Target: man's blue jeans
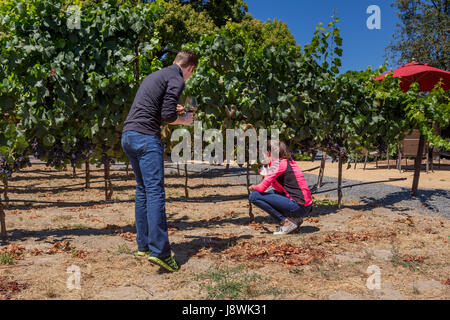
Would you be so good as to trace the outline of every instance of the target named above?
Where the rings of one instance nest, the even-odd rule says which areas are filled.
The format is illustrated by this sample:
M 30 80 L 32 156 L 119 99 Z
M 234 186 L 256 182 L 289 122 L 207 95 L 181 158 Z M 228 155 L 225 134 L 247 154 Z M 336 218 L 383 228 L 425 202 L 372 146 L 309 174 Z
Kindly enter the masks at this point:
M 307 215 L 311 211 L 311 206 L 306 207 L 301 205 L 294 201 L 286 197 L 285 195 L 274 190 L 264 193 L 256 192 L 252 192 L 249 197 L 251 203 L 255 204 L 256 206 L 270 214 L 273 217 L 280 223 L 284 221 L 287 217 L 294 218 L 301 218 Z
M 163 148 L 159 138 L 151 135 L 147 135 L 133 131 L 128 131 L 122 134 L 122 148 L 129 159 L 133 168 L 136 180 L 135 217 L 137 233 L 137 242 L 139 251 L 150 251 L 151 256 L 162 258 L 172 255 L 168 236 L 165 207 L 164 168 Z

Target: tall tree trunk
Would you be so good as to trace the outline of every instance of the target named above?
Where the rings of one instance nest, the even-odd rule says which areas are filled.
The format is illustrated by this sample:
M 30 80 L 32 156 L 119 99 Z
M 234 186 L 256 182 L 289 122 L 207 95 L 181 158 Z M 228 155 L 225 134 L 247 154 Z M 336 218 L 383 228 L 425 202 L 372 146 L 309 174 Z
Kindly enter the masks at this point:
M 72 178 L 75 179 L 76 179 L 76 168 L 77 167 L 73 166 Z
M 319 174 L 317 185 L 317 189 L 319 189 L 321 187 L 324 174 L 324 172 L 326 161 L 326 152 L 323 151 L 322 154 L 321 164 Z
M 1 234 L 0 232 L 1 237 L 5 239 L 7 236 L 6 224 L 5 217 L 5 213 L 3 204 L 1 198 L 0 199 L 0 218 Z
M 343 165 L 343 161 L 342 157 L 339 157 L 338 176 L 338 209 L 341 209 L 342 207 L 342 177 Z
M 112 198 L 113 192 L 112 183 L 110 179 L 110 164 L 109 158 L 104 165 L 104 170 L 105 188 L 105 199 L 106 201 L 110 201 Z
M 247 180 L 247 187 L 248 195 L 250 195 L 250 189 L 249 191 L 250 185 L 250 165 L 248 161 L 247 163 L 247 172 L 246 176 Z M 250 201 L 250 197 L 249 199 L 249 212 L 250 220 L 252 223 L 255 219 L 254 215 L 252 211 L 252 203 Z
M 85 162 L 85 188 L 88 189 L 90 188 L 90 166 L 89 155 Z
M 418 187 L 420 175 L 422 159 L 423 155 L 423 151 L 425 143 L 425 139 L 423 135 L 421 134 L 420 136 L 418 149 L 416 159 L 415 157 L 414 172 L 414 176 L 412 188 L 411 195 L 416 196 L 417 196 L 418 191 Z
M 185 198 L 187 199 L 189 198 L 188 187 L 188 173 L 187 162 L 184 166 L 185 170 Z
M 8 181 L 8 177 L 6 175 L 3 177 L 4 193 L 4 208 L 8 208 L 9 204 L 9 199 L 8 195 L 9 191 Z

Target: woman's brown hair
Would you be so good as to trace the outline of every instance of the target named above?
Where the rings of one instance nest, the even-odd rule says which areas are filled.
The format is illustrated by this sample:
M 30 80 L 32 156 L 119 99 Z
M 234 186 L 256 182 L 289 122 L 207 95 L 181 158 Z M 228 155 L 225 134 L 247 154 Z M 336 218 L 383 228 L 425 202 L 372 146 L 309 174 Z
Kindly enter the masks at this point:
M 293 160 L 291 151 L 289 149 L 284 142 L 280 141 L 276 143 L 270 139 L 267 143 L 267 151 L 271 153 L 271 155 L 277 152 L 278 150 L 278 158 L 281 159 L 286 159 L 289 161 Z

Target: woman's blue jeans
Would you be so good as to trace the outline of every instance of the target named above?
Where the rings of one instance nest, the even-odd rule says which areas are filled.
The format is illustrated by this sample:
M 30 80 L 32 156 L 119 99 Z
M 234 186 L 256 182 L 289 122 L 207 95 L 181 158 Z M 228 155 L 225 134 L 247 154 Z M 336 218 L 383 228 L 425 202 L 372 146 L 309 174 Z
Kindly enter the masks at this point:
M 128 131 L 123 133 L 122 138 L 122 147 L 125 153 L 128 157 L 133 168 L 136 180 L 135 215 L 137 234 L 138 251 L 150 251 L 151 256 L 160 257 L 166 257 L 171 255 L 171 249 L 168 236 L 165 207 L 164 168 L 163 148 L 159 137 L 144 134 L 133 131 Z
M 251 203 L 252 203 L 261 209 L 267 212 L 279 222 L 283 222 L 287 218 L 301 218 L 307 215 L 310 211 L 312 206 L 305 207 L 290 199 L 283 194 L 273 190 L 270 191 L 265 193 L 256 192 L 252 192 L 249 197 Z

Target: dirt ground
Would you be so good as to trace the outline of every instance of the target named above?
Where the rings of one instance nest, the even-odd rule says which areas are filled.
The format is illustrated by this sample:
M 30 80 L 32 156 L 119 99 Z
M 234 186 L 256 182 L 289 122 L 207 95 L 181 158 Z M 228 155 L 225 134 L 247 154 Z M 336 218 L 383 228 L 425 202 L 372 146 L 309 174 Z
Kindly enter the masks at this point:
M 246 199 L 227 201 L 247 192 L 245 186 L 236 185 L 224 178 L 189 178 L 189 193 L 192 203 L 184 200 L 184 177 L 166 176 L 166 206 L 172 250 L 181 267 L 179 272 L 171 274 L 162 272 L 143 258 L 136 256 L 134 217 L 134 181 L 131 174 L 127 177 L 124 170 L 112 172 L 114 188 L 113 203 L 104 203 L 103 181 L 98 182 L 103 173 L 100 169 L 94 170 L 91 188 L 85 191 L 83 172 L 78 169 L 78 178 L 72 179 L 70 171 L 57 172 L 42 165 L 34 165 L 22 173 L 16 174 L 10 182 L 9 198 L 55 202 L 51 204 L 25 203 L 11 203 L 5 214 L 9 239 L 0 246 L 0 299 L 303 299 L 450 299 L 450 252 L 449 248 L 450 220 L 437 216 L 422 216 L 414 211 L 395 211 L 380 207 L 372 207 L 355 202 L 345 202 L 343 210 L 338 210 L 334 199 L 316 198 L 312 217 L 307 218 L 297 233 L 285 236 L 272 235 L 277 226 L 267 214 L 253 207 L 257 222 L 249 224 L 248 203 Z M 374 164 L 368 164 L 368 170 L 344 171 L 345 178 L 363 181 L 402 176 L 411 176 L 412 172 L 400 173 L 396 170 L 373 170 Z M 422 175 L 421 188 L 448 188 L 449 170 Z M 336 164 L 327 164 L 325 175 L 334 176 Z M 78 270 L 80 271 L 80 287 L 70 287 Z M 317 162 L 301 164 L 302 170 L 318 166 Z M 78 206 L 65 202 L 78 202 Z

